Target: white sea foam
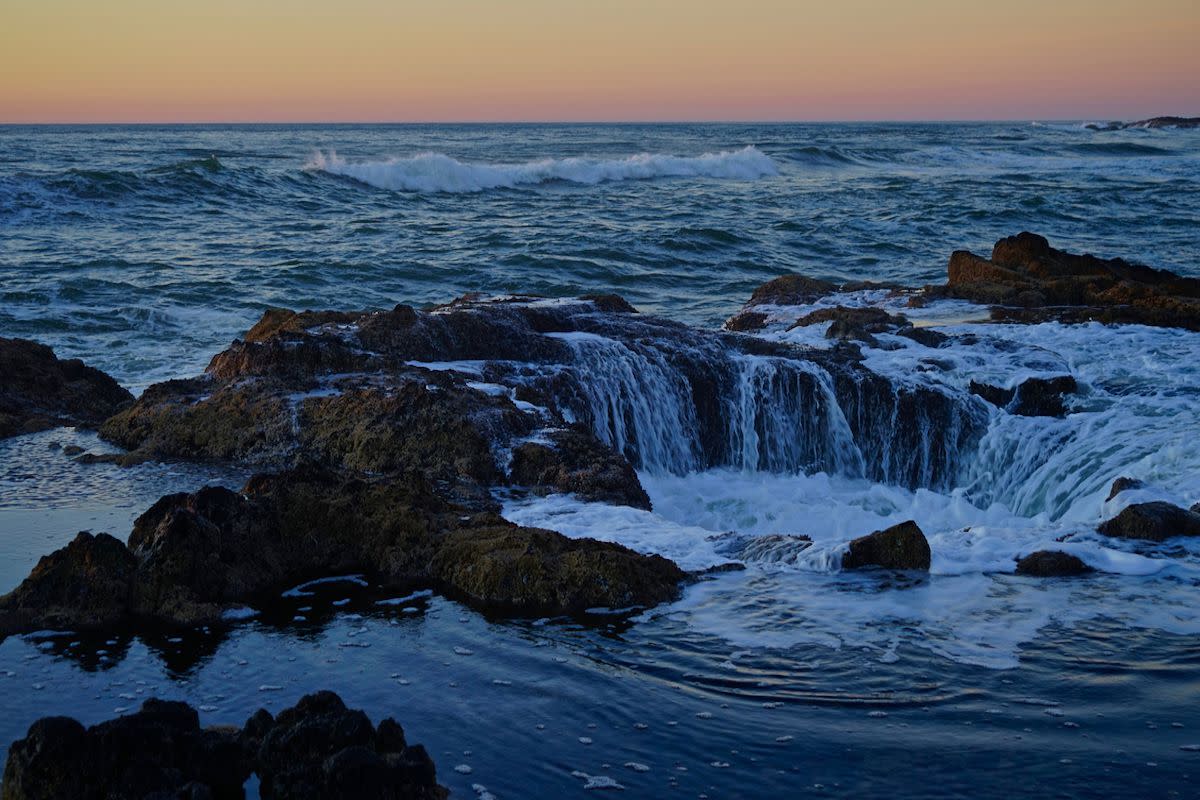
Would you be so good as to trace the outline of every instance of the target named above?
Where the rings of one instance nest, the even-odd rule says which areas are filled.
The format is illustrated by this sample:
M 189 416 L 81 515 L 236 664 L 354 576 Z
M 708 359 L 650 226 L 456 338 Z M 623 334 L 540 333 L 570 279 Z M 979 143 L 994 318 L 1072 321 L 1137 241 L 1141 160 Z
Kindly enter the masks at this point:
M 1129 625 L 1191 635 L 1200 634 L 1200 610 L 1193 599 L 1200 580 L 1200 542 L 1178 538 L 1164 546 L 1111 539 L 1096 533 L 1096 525 L 1135 501 L 1164 500 L 1186 507 L 1200 499 L 1200 418 L 1194 412 L 1200 389 L 1200 339 L 1186 331 L 1130 326 L 1040 324 L 1023 326 L 940 324 L 962 318 L 964 309 L 953 303 L 906 310 L 894 309 L 957 337 L 938 349 L 920 346 L 904 338 L 881 334 L 882 347 L 863 347 L 866 365 L 898 382 L 924 383 L 963 393 L 972 378 L 1011 388 L 1028 377 L 1073 374 L 1081 386 L 1065 418 L 1023 417 L 992 410 L 985 435 L 969 458 L 960 487 L 948 492 L 908 489 L 823 473 L 794 475 L 725 469 L 677 475 L 653 469 L 639 473 L 655 511 L 589 504 L 562 495 L 510 503 L 504 514 L 522 524 L 554 528 L 570 536 L 599 538 L 671 558 L 687 569 L 701 569 L 736 559 L 748 567 L 696 585 L 665 611 L 699 631 L 720 636 L 740 647 L 820 645 L 864 647 L 888 662 L 902 657 L 906 647 L 920 647 L 966 663 L 1005 668 L 1016 665 L 1021 648 L 1049 624 L 1070 625 L 1102 617 Z M 841 557 L 851 539 L 908 519 L 917 520 L 930 541 L 933 556 L 929 578 L 900 586 L 876 576 L 840 571 Z M 1096 569 L 1098 574 L 1079 580 L 1038 580 L 1013 575 L 1017 557 L 1042 549 L 1066 550 Z M 773 324 L 763 336 L 813 346 L 828 346 L 822 325 L 788 331 Z M 1143 479 L 1147 485 L 1107 500 L 1109 484 L 1120 475 Z M 879 296 L 838 296 L 838 303 L 878 303 Z M 794 319 L 805 309 L 777 310 L 780 322 Z M 941 368 L 920 368 L 934 358 Z
M 664 178 L 700 178 L 750 180 L 777 175 L 780 170 L 771 158 L 752 145 L 741 149 L 691 156 L 645 153 L 614 159 L 584 157 L 550 158 L 520 163 L 465 162 L 444 154 L 431 152 L 380 161 L 349 162 L 333 152 L 314 154 L 306 168 L 350 178 L 380 188 L 400 191 L 461 193 L 533 185 L 556 181 L 588 185 L 618 181 Z

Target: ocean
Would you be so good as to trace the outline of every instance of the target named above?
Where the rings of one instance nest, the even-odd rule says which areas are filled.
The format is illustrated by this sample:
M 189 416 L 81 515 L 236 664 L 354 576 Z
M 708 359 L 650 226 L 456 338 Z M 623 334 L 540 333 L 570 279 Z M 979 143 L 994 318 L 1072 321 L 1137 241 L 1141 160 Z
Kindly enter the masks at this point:
M 615 781 L 632 797 L 1200 797 L 1200 545 L 1183 539 L 1153 546 L 1098 537 L 1093 528 L 1132 501 L 1164 499 L 1186 507 L 1200 499 L 1200 335 L 1178 329 L 1096 324 L 978 325 L 979 309 L 953 300 L 913 310 L 875 290 L 838 302 L 887 306 L 939 331 L 983 339 L 940 349 L 937 375 L 911 347 L 865 349 L 864 365 L 898 384 L 930 382 L 964 393 L 971 379 L 1011 385 L 1027 377 L 1072 373 L 1084 388 L 1064 419 L 991 414 L 981 441 L 955 458 L 954 479 L 891 480 L 839 461 L 815 470 L 753 444 L 721 465 L 701 463 L 691 450 L 669 370 L 595 359 L 595 409 L 625 404 L 642 449 L 635 464 L 655 511 L 582 502 L 569 496 L 503 498 L 509 520 L 622 543 L 699 570 L 728 560 L 727 541 L 803 532 L 814 545 L 781 550 L 686 589 L 681 601 L 634 616 L 581 621 L 492 619 L 442 597 L 416 597 L 398 613 L 353 597 L 352 584 L 322 584 L 300 624 L 257 619 L 224 633 L 12 637 L 0 644 L 0 749 L 46 713 L 68 713 L 95 723 L 155 695 L 189 700 L 207 722 L 240 724 L 260 705 L 278 711 L 311 689 L 332 688 L 376 718 L 393 714 L 432 755 L 455 797 L 573 797 Z M 562 297 L 615 291 L 644 313 L 715 330 L 765 281 L 784 273 L 918 285 L 943 283 L 952 250 L 988 253 L 996 239 L 1030 229 L 1057 246 L 1200 276 L 1200 132 L 1181 130 L 1095 131 L 1080 123 L 915 124 L 0 126 L 0 336 L 33 338 L 106 371 L 136 393 L 158 381 L 194 375 L 269 308 L 354 309 L 442 303 L 468 292 Z M 126 537 L 133 519 L 163 494 L 218 483 L 238 487 L 246 473 L 209 464 L 81 465 L 49 445 L 107 448 L 90 432 L 63 429 L 0 441 L 0 593 L 15 587 L 41 557 L 85 528 Z M 915 518 L 934 550 L 929 578 L 900 584 L 838 570 L 838 554 L 851 537 Z M 1039 580 L 1012 575 L 1015 555 L 1059 545 L 1102 571 L 1082 580 Z M 830 346 L 817 326 L 761 335 L 819 349 Z M 771 390 L 749 363 L 731 411 Z M 1147 485 L 1108 500 L 1109 485 L 1123 475 Z M 799 425 L 807 409 L 779 406 L 774 423 Z

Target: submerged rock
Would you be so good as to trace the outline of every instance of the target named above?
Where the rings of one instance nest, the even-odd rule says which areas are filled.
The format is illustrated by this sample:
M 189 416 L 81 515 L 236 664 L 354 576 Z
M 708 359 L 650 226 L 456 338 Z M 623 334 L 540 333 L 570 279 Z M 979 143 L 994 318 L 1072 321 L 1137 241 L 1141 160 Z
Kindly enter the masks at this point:
M 4 800 L 108 800 L 112 798 L 214 798 L 231 800 L 244 797 L 243 786 L 253 772 L 260 779 L 260 796 L 266 800 L 314 800 L 332 798 L 371 800 L 443 800 L 449 793 L 437 783 L 435 766 L 423 746 L 407 744 L 401 726 L 389 717 L 374 727 L 364 712 L 347 709 L 338 695 L 327 691 L 309 695 L 275 717 L 261 709 L 241 728 L 200 728 L 198 712 L 186 703 L 148 699 L 138 712 L 87 728 L 69 717 L 46 717 L 32 724 L 25 738 L 13 743 L 5 766 L 3 788 Z
M 133 396 L 109 376 L 77 359 L 59 360 L 49 347 L 29 340 L 0 337 L 0 439 L 64 425 L 94 427 L 119 410 L 133 401 Z
M 1034 552 L 1017 559 L 1016 570 L 1017 574 L 1039 577 L 1060 577 L 1081 575 L 1093 572 L 1093 568 L 1089 566 L 1076 556 L 1060 551 L 1048 551 L 1044 550 Z
M 0 599 L 0 634 L 46 627 L 91 628 L 141 620 L 190 625 L 217 622 L 228 608 L 275 597 L 281 589 L 323 574 L 368 573 L 387 586 L 430 585 L 486 607 L 509 612 L 571 614 L 593 607 L 651 606 L 675 598 L 686 575 L 671 561 L 591 539 L 569 539 L 555 532 L 516 526 L 489 512 L 475 513 L 436 495 L 420 475 L 364 479 L 310 466 L 278 474 L 256 476 L 238 493 L 218 486 L 164 497 L 136 520 L 127 548 L 111 537 L 82 534 L 69 546 L 47 557 L 15 591 Z
M 842 557 L 842 569 L 880 568 L 902 570 L 928 570 L 931 563 L 931 552 L 927 539 L 916 523 L 910 520 L 850 541 L 848 550 Z
M 1106 536 L 1161 542 L 1176 536 L 1200 536 L 1200 514 L 1193 510 L 1187 510 L 1163 501 L 1155 501 L 1130 505 L 1113 518 L 1104 522 L 1098 527 L 1098 531 Z
M 1183 277 L 1171 272 L 1135 264 L 1119 259 L 1103 259 L 1090 255 L 1077 255 L 1052 248 L 1044 237 L 1026 232 L 997 241 L 989 260 L 966 251 L 957 251 L 950 257 L 947 285 L 927 288 L 921 301 L 943 296 L 1001 307 L 992 310 L 993 320 L 1031 322 L 1054 320 L 1070 323 L 1092 321 L 1111 323 L 1132 323 L 1200 330 L 1200 279 Z
M 1012 390 L 974 381 L 970 382 L 970 392 L 1013 414 L 1024 416 L 1041 416 L 1060 417 L 1066 414 L 1065 396 L 1076 393 L 1078 387 L 1075 377 L 1067 375 L 1050 378 L 1028 378 Z

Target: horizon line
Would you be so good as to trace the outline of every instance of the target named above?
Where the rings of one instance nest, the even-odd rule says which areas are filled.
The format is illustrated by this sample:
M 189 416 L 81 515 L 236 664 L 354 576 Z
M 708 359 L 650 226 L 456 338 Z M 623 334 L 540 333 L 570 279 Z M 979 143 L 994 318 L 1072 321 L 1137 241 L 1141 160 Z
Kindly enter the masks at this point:
M 0 121 L 0 127 L 83 127 L 138 126 L 337 125 L 355 126 L 372 125 L 591 125 L 707 125 L 892 124 L 1026 124 L 1033 123 L 1132 122 L 1167 117 L 1191 118 L 1188 114 L 1172 113 L 1141 117 L 1068 117 L 960 118 L 798 119 L 598 119 L 561 120 L 547 119 L 509 120 L 448 119 L 444 120 L 200 120 L 175 121 L 157 120 L 120 121 Z

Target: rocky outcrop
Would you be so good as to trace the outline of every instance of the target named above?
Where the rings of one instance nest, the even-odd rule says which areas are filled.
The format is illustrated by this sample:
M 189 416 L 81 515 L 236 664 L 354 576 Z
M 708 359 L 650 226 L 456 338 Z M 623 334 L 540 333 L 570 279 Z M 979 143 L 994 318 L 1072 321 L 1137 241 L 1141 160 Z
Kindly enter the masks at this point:
M 989 260 L 967 251 L 957 251 L 950 257 L 947 285 L 927 288 L 922 296 L 911 301 L 918 305 L 930 299 L 950 297 L 1000 307 L 992 310 L 992 318 L 999 321 L 1034 322 L 1057 320 L 1070 323 L 1092 321 L 1111 323 L 1132 323 L 1200 330 L 1200 279 L 1183 277 L 1171 272 L 1135 264 L 1119 259 L 1103 259 L 1090 255 L 1078 255 L 1054 249 L 1044 237 L 1026 232 L 997 241 Z
M 256 476 L 238 493 L 217 486 L 164 497 L 136 520 L 127 548 L 111 537 L 82 534 L 67 547 L 45 558 L 17 590 L 0 599 L 0 634 L 39 628 L 95 628 L 136 621 L 191 625 L 218 622 L 229 607 L 274 599 L 280 590 L 320 575 L 366 572 L 387 586 L 428 585 L 486 608 L 513 613 L 571 614 L 593 607 L 651 606 L 676 597 L 686 574 L 665 558 L 641 555 L 622 546 L 516 526 L 489 512 L 474 513 L 435 494 L 420 475 L 367 479 L 304 466 L 280 474 Z
M 41 558 L 28 577 L 12 592 L 0 599 L 0 638 L 16 630 L 27 630 L 39 628 L 58 629 L 65 627 L 100 628 L 114 625 L 126 616 L 132 600 L 131 594 L 137 567 L 136 559 L 123 543 L 110 535 L 81 532 L 67 546 Z
M 376 729 L 362 710 L 350 710 L 334 692 L 324 691 L 303 697 L 294 707 L 282 711 L 274 718 L 264 710 L 258 711 L 244 726 L 240 740 L 251 756 L 260 782 L 260 796 L 265 800 L 442 800 L 448 796 L 447 790 L 437 784 L 435 765 L 423 746 L 407 744 L 402 727 L 394 720 L 386 717 Z
M 1200 117 L 1160 116 L 1132 122 L 1123 122 L 1117 121 L 1105 123 L 1090 123 L 1084 126 L 1092 130 L 1108 132 L 1123 130 L 1131 128 L 1158 129 L 1191 129 L 1200 128 Z
M 926 537 L 915 522 L 907 521 L 850 541 L 848 551 L 842 556 L 842 568 L 848 570 L 868 568 L 881 568 L 899 570 L 928 570 L 931 563 L 931 551 Z
M 1115 517 L 1102 523 L 1098 528 L 1099 533 L 1113 537 L 1161 542 L 1173 537 L 1189 537 L 1200 536 L 1200 513 L 1160 501 L 1154 501 L 1127 506 Z
M 762 306 L 776 306 L 783 307 L 808 305 L 831 295 L 869 290 L 886 290 L 898 293 L 904 289 L 896 284 L 865 281 L 838 283 L 812 278 L 799 273 L 780 276 L 770 280 L 758 287 L 740 312 L 727 320 L 724 326 L 726 330 L 737 332 L 752 332 L 765 328 L 770 315 L 757 309 Z
M 29 340 L 0 337 L 0 438 L 33 432 L 63 425 L 94 427 L 132 401 L 132 395 L 106 374 L 76 359 L 59 360 L 50 348 Z
M 797 319 L 788 329 L 830 322 L 825 338 L 847 341 L 861 342 L 877 348 L 881 344 L 874 334 L 889 333 L 909 338 L 928 347 L 938 347 L 947 342 L 949 337 L 937 331 L 927 328 L 915 328 L 904 315 L 896 315 L 875 307 L 857 307 L 837 306 L 815 310 Z
M 1078 386 L 1074 377 L 1069 375 L 1050 378 L 1028 378 L 1013 388 L 1002 388 L 971 380 L 970 391 L 996 406 L 1012 414 L 1024 416 L 1040 416 L 1061 417 L 1065 415 L 1067 410 L 1065 397 L 1078 392 Z
M 46 717 L 32 724 L 25 738 L 12 744 L 4 772 L 3 800 L 87 800 L 173 798 L 232 800 L 244 797 L 243 786 L 253 772 L 258 775 L 263 800 L 315 800 L 319 798 L 375 800 L 443 800 L 449 793 L 437 783 L 435 766 L 423 746 L 407 744 L 402 727 L 389 717 L 375 727 L 364 712 L 347 709 L 338 695 L 328 691 L 309 695 L 275 717 L 261 709 L 241 728 L 201 728 L 196 710 L 182 702 L 148 699 L 138 712 L 87 728 L 69 717 Z
M 1016 573 L 1034 577 L 1065 577 L 1081 575 L 1093 572 L 1093 568 L 1089 566 L 1076 556 L 1060 551 L 1053 551 L 1041 550 L 1018 558 L 1016 564 Z
M 104 423 L 101 436 L 131 451 L 116 460 L 175 459 L 226 460 L 275 468 L 306 460 L 370 475 L 420 469 L 450 497 L 482 496 L 491 488 L 515 483 L 538 492 L 570 491 L 585 497 L 646 507 L 629 467 L 661 469 L 677 473 L 726 466 L 777 471 L 826 470 L 911 486 L 947 487 L 959 471 L 958 455 L 980 436 L 987 420 L 979 402 L 929 386 L 900 386 L 864 368 L 854 347 L 825 351 L 695 328 L 631 312 L 614 298 L 552 302 L 519 297 L 490 301 L 467 297 L 426 312 L 403 306 L 384 312 L 268 312 L 245 338 L 214 357 L 204 377 L 150 386 L 135 405 Z M 546 442 L 557 455 L 527 443 Z M 568 441 L 553 432 L 575 430 Z
M 3 800 L 107 800 L 111 798 L 240 798 L 253 766 L 232 730 L 201 728 L 196 710 L 184 703 L 149 699 L 138 712 L 86 728 L 74 719 L 63 717 L 46 717 L 32 724 L 25 738 L 12 743 L 4 770 Z

